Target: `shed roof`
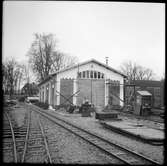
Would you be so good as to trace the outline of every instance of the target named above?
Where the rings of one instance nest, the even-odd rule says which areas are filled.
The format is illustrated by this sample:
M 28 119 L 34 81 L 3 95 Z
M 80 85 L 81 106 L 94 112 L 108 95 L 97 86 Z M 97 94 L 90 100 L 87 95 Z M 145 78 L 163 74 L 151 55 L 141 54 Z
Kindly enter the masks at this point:
M 93 62 L 109 70 L 111 70 L 111 71 L 123 76 L 123 77 L 127 77 L 127 76 L 119 71 L 114 69 L 109 66 L 94 59 L 92 59 L 87 61 L 86 61 L 75 65 L 61 70 L 56 72 L 57 73 L 52 74 L 54 75 L 58 73 L 60 73 L 74 68 L 78 68 L 78 66 L 81 66 L 91 62 Z
M 137 91 L 137 93 L 138 93 L 142 96 L 152 96 L 152 94 L 147 91 Z
M 86 61 L 82 63 L 80 63 L 76 65 L 69 67 L 66 68 L 58 71 L 50 75 L 44 80 L 38 84 L 38 86 L 44 83 L 50 79 L 57 74 L 62 72 L 76 68 L 78 68 L 80 66 L 84 65 L 88 63 L 93 62 L 107 69 L 120 75 L 124 77 L 128 77 L 119 71 L 112 68 L 107 65 L 96 60 L 95 59 L 91 59 L 91 60 Z

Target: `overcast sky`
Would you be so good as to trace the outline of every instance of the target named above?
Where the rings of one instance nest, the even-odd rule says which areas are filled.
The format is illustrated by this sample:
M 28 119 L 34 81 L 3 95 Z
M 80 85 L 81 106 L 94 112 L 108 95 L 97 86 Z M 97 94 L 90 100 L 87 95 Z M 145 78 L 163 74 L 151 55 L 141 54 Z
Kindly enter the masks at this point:
M 161 78 L 165 72 L 165 3 L 140 3 L 118 2 L 85 2 L 49 1 L 51 2 L 43 1 L 40 2 L 36 1 L 5 1 L 3 4 L 3 58 L 10 57 L 15 57 L 19 61 L 27 60 L 26 54 L 34 38 L 33 33 L 51 33 L 55 34 L 58 42 L 57 47 L 63 52 L 73 56 L 77 56 L 80 62 L 82 62 L 93 58 L 101 62 L 105 63 L 105 57 L 109 56 L 109 65 L 117 70 L 124 61 L 131 61 L 152 69 L 157 74 L 158 78 Z

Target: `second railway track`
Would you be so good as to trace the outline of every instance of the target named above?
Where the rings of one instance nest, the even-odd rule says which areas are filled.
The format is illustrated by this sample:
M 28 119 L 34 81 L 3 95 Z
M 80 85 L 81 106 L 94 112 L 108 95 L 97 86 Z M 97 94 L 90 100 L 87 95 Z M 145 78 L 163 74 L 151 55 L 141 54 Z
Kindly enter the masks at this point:
M 26 112 L 25 119 L 26 119 L 25 123 L 22 127 L 18 128 L 14 121 L 7 112 L 4 113 L 4 117 L 3 134 L 3 161 L 7 163 L 11 162 L 18 163 L 22 163 L 24 162 L 29 163 L 38 162 L 36 161 L 43 162 L 52 163 L 52 162 L 45 135 L 44 131 L 39 118 L 37 114 L 36 113 L 29 110 L 29 111 Z
M 29 123 L 27 137 L 25 142 L 26 142 L 24 151 L 22 159 L 22 162 L 41 162 L 52 163 L 52 161 L 48 147 L 48 145 L 46 139 L 46 138 L 43 127 L 41 124 L 40 120 L 39 115 L 38 115 L 32 111 L 32 117 L 31 115 L 32 121 L 34 123 Z
M 96 134 L 86 130 L 67 121 L 66 120 L 56 116 L 57 115 L 50 114 L 35 106 L 28 106 L 33 110 L 39 113 L 46 118 L 50 120 L 69 131 L 85 140 L 91 144 L 95 146 L 105 153 L 111 156 L 116 158 L 124 164 L 134 165 L 138 164 L 141 165 L 145 164 L 159 165 L 159 163 L 151 159 L 141 155 L 135 152 L 120 146 L 120 145 L 115 144 L 103 138 Z

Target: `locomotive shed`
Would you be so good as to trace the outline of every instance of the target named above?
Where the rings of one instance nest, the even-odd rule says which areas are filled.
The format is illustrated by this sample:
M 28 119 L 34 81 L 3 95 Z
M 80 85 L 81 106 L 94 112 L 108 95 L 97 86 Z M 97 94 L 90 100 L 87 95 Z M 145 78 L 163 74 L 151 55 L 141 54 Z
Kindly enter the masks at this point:
M 97 108 L 101 109 L 108 105 L 112 97 L 109 92 L 112 91 L 120 100 L 113 98 L 112 101 L 113 104 L 123 106 L 124 94 L 124 88 L 123 88 L 126 76 L 118 71 L 112 68 L 105 64 L 99 62 L 94 59 L 82 63 L 74 66 L 57 72 L 51 75 L 46 79 L 39 84 L 39 91 L 40 101 L 48 104 L 53 107 L 57 105 L 65 105 L 69 104 L 74 105 L 81 106 L 84 101 L 87 100 Z M 114 87 L 109 85 L 109 81 L 110 82 L 114 83 Z

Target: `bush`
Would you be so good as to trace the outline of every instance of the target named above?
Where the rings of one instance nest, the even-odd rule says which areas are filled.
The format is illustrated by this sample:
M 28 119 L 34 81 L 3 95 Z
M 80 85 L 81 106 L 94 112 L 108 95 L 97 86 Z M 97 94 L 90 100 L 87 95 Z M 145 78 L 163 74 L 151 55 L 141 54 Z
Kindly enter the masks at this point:
M 26 98 L 25 96 L 21 96 L 23 97 L 19 97 L 18 100 L 20 102 L 24 102 Z

